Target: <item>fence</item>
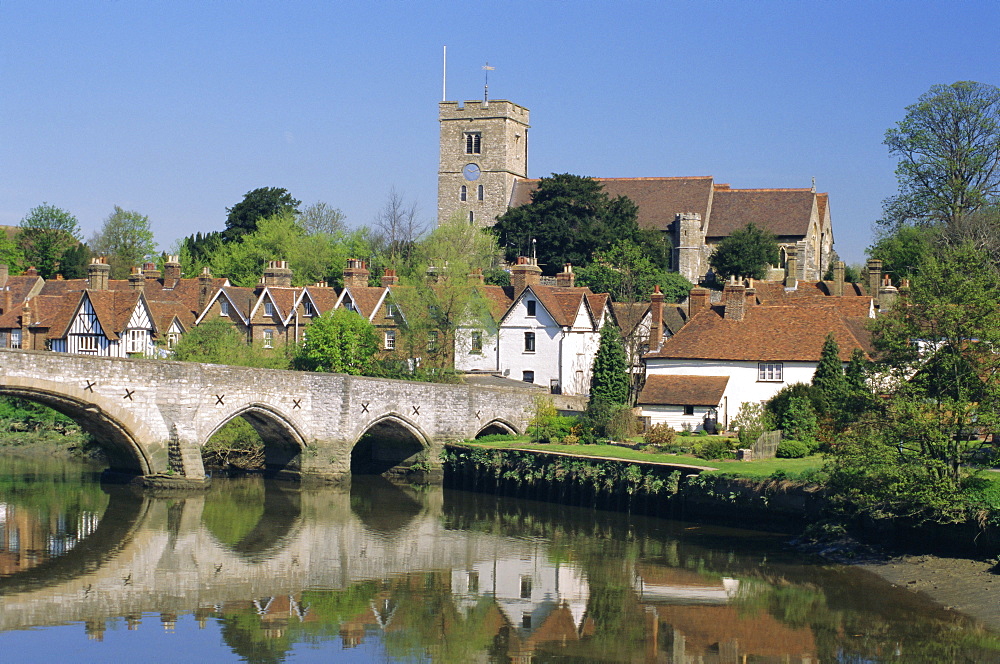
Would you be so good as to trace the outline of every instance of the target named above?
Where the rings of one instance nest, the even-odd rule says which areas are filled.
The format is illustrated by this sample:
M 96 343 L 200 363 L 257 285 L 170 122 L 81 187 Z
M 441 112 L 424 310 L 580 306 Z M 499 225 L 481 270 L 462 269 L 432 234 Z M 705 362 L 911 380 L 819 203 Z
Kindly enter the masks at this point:
M 782 438 L 782 430 L 775 430 L 762 433 L 752 447 L 752 458 L 756 460 L 761 459 L 772 459 L 776 457 L 777 448 Z

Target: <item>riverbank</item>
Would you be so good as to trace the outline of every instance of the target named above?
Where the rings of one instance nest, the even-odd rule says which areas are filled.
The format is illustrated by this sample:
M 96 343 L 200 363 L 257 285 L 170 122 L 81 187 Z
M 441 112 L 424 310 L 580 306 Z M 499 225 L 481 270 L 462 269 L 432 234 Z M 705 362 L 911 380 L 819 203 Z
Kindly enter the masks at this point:
M 99 448 L 90 445 L 88 437 L 84 434 L 64 434 L 49 432 L 14 432 L 0 434 L 0 453 L 10 456 L 30 457 L 46 457 L 64 459 L 94 460 L 104 458 Z

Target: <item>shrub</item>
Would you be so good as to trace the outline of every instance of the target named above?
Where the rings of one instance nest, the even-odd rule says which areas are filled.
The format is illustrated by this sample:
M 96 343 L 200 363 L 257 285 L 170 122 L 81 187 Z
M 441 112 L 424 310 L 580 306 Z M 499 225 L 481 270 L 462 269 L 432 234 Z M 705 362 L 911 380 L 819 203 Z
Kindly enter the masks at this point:
M 732 423 L 732 428 L 737 430 L 740 446 L 746 448 L 750 448 L 762 434 L 773 427 L 773 419 L 760 403 L 752 402 L 745 402 L 741 408 L 737 416 Z
M 572 445 L 580 443 L 580 437 L 571 433 L 567 435 L 562 438 L 561 443 L 567 445 Z
M 716 438 L 695 444 L 694 448 L 694 455 L 701 458 L 708 459 L 730 459 L 735 458 L 735 454 L 729 443 L 729 439 Z
M 803 442 L 792 440 L 782 440 L 777 449 L 776 456 L 780 458 L 802 458 L 808 455 L 810 451 L 809 445 Z
M 648 445 L 663 447 L 675 444 L 676 434 L 674 429 L 665 423 L 658 423 L 647 431 L 643 436 L 644 442 Z

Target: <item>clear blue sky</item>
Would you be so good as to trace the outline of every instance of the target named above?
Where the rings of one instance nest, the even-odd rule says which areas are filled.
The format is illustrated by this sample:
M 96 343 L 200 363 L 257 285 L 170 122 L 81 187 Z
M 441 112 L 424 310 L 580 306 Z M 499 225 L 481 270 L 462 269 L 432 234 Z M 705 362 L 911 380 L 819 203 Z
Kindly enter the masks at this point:
M 116 204 L 148 215 L 162 250 L 189 233 L 223 229 L 226 211 L 249 190 L 264 186 L 284 187 L 306 204 L 322 200 L 343 210 L 353 225 L 369 224 L 392 186 L 417 203 L 428 220 L 436 214 L 437 104 L 441 97 L 441 50 L 448 45 L 448 98 L 473 100 L 482 96 L 483 62 L 490 61 L 490 98 L 511 100 L 531 109 L 530 177 L 559 172 L 608 177 L 711 175 L 736 187 L 809 187 L 830 192 L 836 247 L 847 262 L 861 262 L 883 199 L 896 191 L 894 164 L 881 143 L 884 133 L 932 84 L 968 80 L 1000 85 L 1000 2 L 984 2 L 443 2 L 203 2 L 0 0 L 0 224 L 14 224 L 43 200 L 74 212 L 88 238 Z

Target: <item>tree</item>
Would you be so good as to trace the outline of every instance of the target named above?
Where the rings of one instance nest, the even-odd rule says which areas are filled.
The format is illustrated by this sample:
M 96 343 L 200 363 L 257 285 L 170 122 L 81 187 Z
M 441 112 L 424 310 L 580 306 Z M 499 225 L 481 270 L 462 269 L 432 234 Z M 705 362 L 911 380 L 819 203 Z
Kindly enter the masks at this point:
M 843 364 L 841 361 L 839 347 L 832 333 L 827 333 L 821 352 L 821 357 L 813 376 L 812 383 L 813 387 L 817 389 L 821 397 L 822 412 L 829 412 L 840 407 L 846 396 L 847 386 L 844 374 Z
M 912 279 L 918 266 L 932 250 L 938 235 L 937 229 L 930 227 L 901 226 L 883 235 L 866 251 L 871 258 L 882 260 L 882 269 L 884 273 L 891 275 L 897 284 L 903 279 Z
M 680 274 L 666 270 L 652 261 L 642 247 L 631 240 L 622 240 L 604 251 L 595 252 L 593 262 L 576 270 L 578 285 L 590 287 L 593 292 L 608 292 L 616 302 L 635 302 L 647 300 L 656 285 L 660 285 L 667 302 L 678 302 L 689 294 L 692 284 Z
M 966 214 L 997 200 L 1000 189 L 1000 88 L 971 81 L 960 81 L 950 85 L 934 85 L 912 105 L 907 107 L 906 117 L 886 132 L 884 141 L 891 155 L 900 159 L 896 172 L 900 194 L 885 201 L 883 217 L 879 223 L 891 228 L 903 224 L 931 225 L 936 223 L 953 224 Z
M 265 351 L 256 346 L 248 345 L 245 336 L 238 331 L 231 322 L 221 319 L 213 319 L 200 324 L 184 334 L 174 348 L 170 359 L 195 362 L 266 368 L 285 369 L 289 367 L 288 359 L 279 353 Z
M 263 187 L 248 192 L 241 201 L 231 208 L 227 208 L 228 216 L 226 222 L 226 229 L 223 234 L 225 240 L 230 241 L 237 240 L 241 237 L 257 229 L 258 220 L 281 214 L 298 215 L 301 201 L 294 199 L 285 188 Z
M 81 242 L 64 252 L 60 260 L 60 272 L 65 279 L 82 279 L 87 277 L 88 269 L 93 253 L 87 244 Z
M 601 403 L 621 406 L 628 403 L 630 382 L 627 360 L 619 332 L 613 324 L 606 322 L 601 329 L 598 349 L 593 362 L 590 387 L 590 404 Z
M 356 312 L 341 308 L 315 318 L 307 329 L 305 341 L 295 354 L 293 364 L 296 369 L 311 371 L 345 373 L 355 375 L 373 375 L 377 370 L 376 357 L 380 348 L 379 335 L 372 324 Z
M 32 209 L 22 220 L 16 240 L 27 264 L 35 267 L 43 279 L 51 279 L 58 272 L 62 256 L 69 249 L 76 246 L 81 239 L 79 226 L 76 217 L 67 211 L 45 203 Z
M 408 260 L 415 242 L 426 230 L 427 224 L 418 219 L 418 208 L 415 201 L 406 203 L 402 194 L 392 187 L 381 210 L 376 215 L 374 224 L 375 230 L 388 257 L 390 263 L 394 263 L 399 260 Z
M 499 217 L 492 229 L 505 253 L 508 261 L 513 262 L 519 256 L 528 256 L 535 252 L 544 274 L 553 275 L 561 271 L 565 262 L 581 267 L 589 265 L 595 253 L 609 250 L 617 242 L 630 241 L 639 246 L 657 268 L 669 267 L 669 244 L 657 231 L 640 231 L 637 220 L 638 207 L 625 196 L 609 198 L 600 183 L 591 178 L 567 174 L 554 174 L 548 178 L 541 178 L 529 204 L 511 209 Z
M 297 221 L 307 235 L 325 234 L 334 235 L 344 231 L 346 217 L 340 209 L 329 206 L 326 202 L 319 201 L 305 208 L 297 217 Z
M 0 228 L 0 263 L 8 266 L 10 273 L 16 274 L 22 271 L 25 267 L 23 253 L 15 242 L 8 238 L 7 234 Z
M 107 256 L 112 279 L 124 279 L 128 277 L 132 267 L 142 264 L 146 258 L 156 252 L 156 246 L 148 217 L 135 211 L 126 210 L 116 204 L 112 213 L 106 218 L 102 227 L 90 240 L 90 246 L 98 255 Z
M 768 266 L 779 264 L 779 250 L 775 236 L 749 222 L 746 227 L 735 231 L 719 243 L 709 257 L 709 263 L 717 275 L 721 277 L 735 276 L 762 279 L 766 276 Z

